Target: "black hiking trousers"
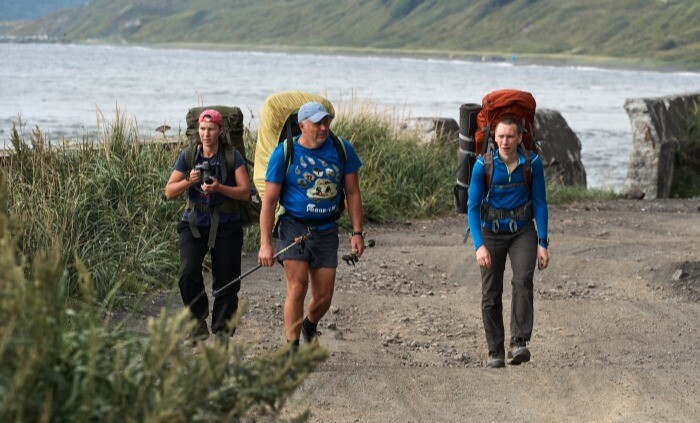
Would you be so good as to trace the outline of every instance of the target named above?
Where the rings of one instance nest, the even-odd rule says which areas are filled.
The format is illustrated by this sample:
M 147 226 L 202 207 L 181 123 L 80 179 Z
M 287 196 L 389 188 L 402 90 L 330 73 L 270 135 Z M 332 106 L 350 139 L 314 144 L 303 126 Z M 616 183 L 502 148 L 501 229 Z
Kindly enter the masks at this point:
M 199 226 L 201 238 L 194 238 L 188 222 L 182 220 L 177 227 L 179 236 L 180 258 L 180 270 L 179 287 L 183 303 L 189 307 L 194 317 L 200 320 L 206 319 L 209 315 L 209 302 L 205 290 L 204 279 L 202 273 L 202 265 L 208 250 L 209 226 Z M 211 251 L 212 277 L 212 290 L 216 291 L 241 275 L 241 255 L 243 243 L 243 228 L 240 221 L 233 221 L 219 224 L 214 247 Z M 225 329 L 228 321 L 238 308 L 238 294 L 240 287 L 240 281 L 229 287 L 214 299 L 212 314 L 212 332 L 217 332 Z
M 533 292 L 533 280 L 537 257 L 537 234 L 533 223 L 513 232 L 501 232 L 495 233 L 483 227 L 482 232 L 484 243 L 490 254 L 492 265 L 490 269 L 481 268 L 482 284 L 482 298 L 481 305 L 484 328 L 489 351 L 504 351 L 505 336 L 503 318 L 503 283 L 506 261 L 506 257 L 510 258 L 512 272 L 511 295 L 510 338 L 517 337 L 530 341 L 533 328 L 534 315 Z

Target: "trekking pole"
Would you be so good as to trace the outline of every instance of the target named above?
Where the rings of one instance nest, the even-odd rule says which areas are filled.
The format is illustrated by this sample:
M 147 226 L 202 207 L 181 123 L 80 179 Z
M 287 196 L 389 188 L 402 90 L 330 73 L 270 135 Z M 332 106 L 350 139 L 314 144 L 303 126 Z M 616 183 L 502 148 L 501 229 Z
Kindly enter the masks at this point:
M 341 258 L 349 265 L 355 266 L 355 263 L 360 260 L 359 259 L 355 253 L 345 255 Z M 375 241 L 373 240 L 368 240 L 367 245 L 368 248 L 371 248 L 375 246 Z
M 238 282 L 255 271 L 261 268 L 262 266 L 260 263 L 235 279 L 231 281 L 222 287 L 218 289 L 213 291 L 212 294 L 215 297 L 219 296 L 226 289 L 235 283 Z M 296 245 L 302 245 L 309 237 L 308 233 L 295 238 L 294 241 L 275 254 L 272 258 L 275 259 Z

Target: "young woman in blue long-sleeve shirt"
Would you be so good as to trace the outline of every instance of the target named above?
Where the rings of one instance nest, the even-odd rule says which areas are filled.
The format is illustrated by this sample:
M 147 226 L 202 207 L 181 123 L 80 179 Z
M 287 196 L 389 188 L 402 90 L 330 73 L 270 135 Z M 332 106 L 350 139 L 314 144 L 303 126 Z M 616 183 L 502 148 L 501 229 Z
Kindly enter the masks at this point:
M 522 139 L 520 124 L 514 119 L 506 118 L 497 124 L 495 131 L 495 141 L 498 148 L 488 152 L 492 160 L 492 169 L 488 189 L 485 182 L 487 175 L 483 157 L 479 157 L 473 170 L 469 191 L 468 206 L 468 222 L 482 276 L 482 315 L 489 352 L 488 367 L 505 367 L 505 338 L 502 297 L 506 258 L 510 257 L 513 275 L 510 332 L 511 337 L 508 354 L 509 364 L 516 365 L 529 361 L 530 355 L 527 345 L 531 337 L 533 325 L 533 280 L 535 264 L 540 271 L 549 265 L 548 242 L 548 212 L 542 159 L 535 153 L 529 153 L 529 158 L 518 149 Z

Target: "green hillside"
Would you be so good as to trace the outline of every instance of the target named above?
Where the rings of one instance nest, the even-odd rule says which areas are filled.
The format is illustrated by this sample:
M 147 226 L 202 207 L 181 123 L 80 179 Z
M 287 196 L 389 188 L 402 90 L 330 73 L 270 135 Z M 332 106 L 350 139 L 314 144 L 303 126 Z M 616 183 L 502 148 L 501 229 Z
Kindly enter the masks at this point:
M 617 59 L 627 64 L 700 68 L 700 0 L 461 0 L 212 0 L 207 2 L 179 0 L 94 0 L 87 7 L 58 13 L 48 18 L 15 28 L 15 34 L 44 34 L 73 41 L 94 40 L 109 42 L 188 44 L 193 43 L 224 44 L 230 47 L 257 47 L 282 48 L 286 46 L 313 50 L 366 49 L 396 50 L 400 53 L 449 54 L 456 55 L 483 54 L 520 55 L 525 59 L 532 57 L 587 61 Z
M 59 10 L 74 7 L 79 7 L 88 4 L 90 0 L 33 0 L 29 1 L 7 0 L 0 0 L 0 22 L 6 22 L 32 20 L 41 18 Z

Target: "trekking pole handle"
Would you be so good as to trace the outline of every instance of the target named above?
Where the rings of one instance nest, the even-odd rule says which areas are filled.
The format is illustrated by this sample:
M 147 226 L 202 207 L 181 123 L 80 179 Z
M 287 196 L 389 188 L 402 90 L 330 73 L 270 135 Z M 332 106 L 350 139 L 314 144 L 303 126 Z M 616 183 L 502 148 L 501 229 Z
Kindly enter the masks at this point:
M 222 287 L 218 289 L 213 291 L 212 294 L 215 297 L 219 296 L 226 289 L 235 283 L 240 281 L 245 277 L 262 267 L 262 265 L 258 264 L 241 275 L 228 283 Z M 294 241 L 275 254 L 272 258 L 275 259 L 296 245 L 300 244 L 308 239 L 308 234 L 305 234 L 295 238 Z
M 355 264 L 359 259 L 355 253 L 345 255 L 341 257 L 348 265 L 350 265 L 354 266 Z M 366 245 L 369 249 L 370 248 L 374 247 L 376 243 L 375 242 L 374 240 L 368 240 Z

